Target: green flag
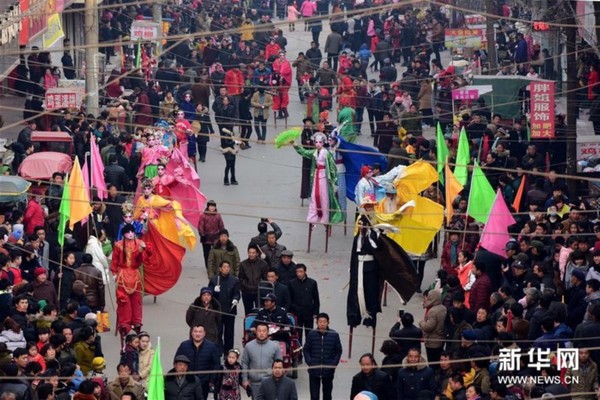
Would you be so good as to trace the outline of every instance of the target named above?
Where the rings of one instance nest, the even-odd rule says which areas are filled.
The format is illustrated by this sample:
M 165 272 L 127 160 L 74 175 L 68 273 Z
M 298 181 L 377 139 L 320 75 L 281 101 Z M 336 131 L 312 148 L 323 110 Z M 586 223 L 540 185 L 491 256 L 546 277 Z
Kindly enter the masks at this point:
M 68 184 L 68 175 L 64 180 L 63 192 L 59 209 L 59 215 L 58 238 L 58 242 L 62 247 L 64 244 L 64 239 L 65 229 L 68 221 L 70 217 L 70 196 L 69 194 L 70 190 Z
M 467 214 L 469 215 L 477 221 L 485 224 L 488 221 L 489 215 L 494 203 L 496 194 L 488 180 L 476 161 L 474 164 L 472 176 L 468 203 Z
M 138 40 L 137 50 L 134 67 L 137 68 L 141 68 L 142 60 L 142 52 L 141 39 Z
M 468 180 L 468 172 L 467 167 L 470 163 L 470 148 L 469 144 L 464 127 L 463 127 L 460 133 L 457 153 L 456 160 L 456 164 L 455 168 L 453 172 L 458 182 L 465 186 Z
M 164 379 L 162 367 L 160 359 L 160 338 L 159 336 L 157 346 L 155 350 L 149 375 L 148 380 L 148 387 L 147 400 L 164 400 L 165 398 Z
M 447 161 L 449 151 L 440 125 L 438 121 L 437 128 L 437 169 L 440 183 L 444 184 L 444 166 Z

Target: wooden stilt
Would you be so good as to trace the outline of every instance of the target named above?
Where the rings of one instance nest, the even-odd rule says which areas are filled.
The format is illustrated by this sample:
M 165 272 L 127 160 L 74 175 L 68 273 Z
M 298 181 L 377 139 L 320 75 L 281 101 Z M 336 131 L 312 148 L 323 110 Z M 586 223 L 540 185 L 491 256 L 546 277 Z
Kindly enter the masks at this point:
M 154 296 L 153 301 L 154 304 L 156 304 L 157 300 L 157 296 Z
M 347 236 L 347 216 L 345 213 L 344 220 L 344 236 Z
M 387 299 L 388 285 L 387 280 L 385 283 L 384 281 L 383 296 L 383 306 L 387 306 Z
M 349 335 L 348 354 L 348 358 L 351 359 L 352 354 L 353 336 L 353 327 L 350 327 L 349 330 Z
M 285 129 L 289 128 L 288 127 L 288 118 L 286 115 L 285 120 Z M 286 114 L 287 116 L 287 113 Z
M 376 335 L 376 328 L 373 328 L 372 335 L 372 340 L 371 353 L 374 354 L 375 347 Z
M 274 111 L 274 126 L 276 129 L 277 125 L 277 111 Z
M 311 244 L 312 232 L 312 224 L 310 223 L 308 224 L 309 228 L 308 235 L 308 240 L 307 253 L 310 253 Z
M 304 199 L 301 199 L 301 205 L 303 208 L 304 204 Z
M 325 235 L 325 253 L 329 252 L 328 251 L 329 236 L 330 236 L 331 225 L 325 225 L 325 230 L 326 228 Z

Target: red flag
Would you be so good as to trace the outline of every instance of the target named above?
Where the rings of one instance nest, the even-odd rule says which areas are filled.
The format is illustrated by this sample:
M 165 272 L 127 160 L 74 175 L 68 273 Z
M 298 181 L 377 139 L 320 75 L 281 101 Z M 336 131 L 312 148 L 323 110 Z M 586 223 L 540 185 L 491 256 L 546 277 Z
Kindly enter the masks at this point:
M 148 231 L 143 237 L 150 255 L 143 267 L 144 287 L 144 292 L 156 296 L 166 292 L 172 288 L 177 282 L 181 274 L 182 268 L 182 261 L 185 254 L 185 248 L 167 239 L 159 233 L 157 229 L 152 223 L 148 223 Z
M 522 179 L 519 188 L 517 192 L 514 200 L 512 206 L 516 211 L 517 212 L 519 212 L 520 208 L 520 203 L 521 205 L 525 185 L 526 181 L 526 176 L 524 175 L 523 174 Z

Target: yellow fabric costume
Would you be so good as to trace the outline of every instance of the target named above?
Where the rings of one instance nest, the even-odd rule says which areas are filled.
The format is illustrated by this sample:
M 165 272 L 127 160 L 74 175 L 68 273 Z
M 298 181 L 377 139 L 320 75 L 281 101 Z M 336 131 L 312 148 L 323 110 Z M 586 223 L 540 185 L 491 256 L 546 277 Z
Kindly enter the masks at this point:
M 421 196 L 420 193 L 438 180 L 437 170 L 430 164 L 420 160 L 406 167 L 401 176 L 394 181 L 394 186 L 396 187 L 399 204 L 403 205 L 412 200 L 415 204 L 413 208 L 408 208 L 402 212 L 396 212 L 392 214 L 385 214 L 381 212 L 385 209 L 383 204 L 379 204 L 376 208 L 376 223 L 388 223 L 400 229 L 399 233 L 388 233 L 388 236 L 398 243 L 405 251 L 418 255 L 425 253 L 430 243 L 441 228 L 443 221 L 443 206 Z
M 179 244 L 193 251 L 196 244 L 196 237 L 191 227 L 183 217 L 180 204 L 176 201 L 171 201 L 157 195 L 151 195 L 147 200 L 143 195 L 138 198 L 133 217 L 137 221 L 143 213 L 147 211 L 148 217 L 148 222 L 154 224 L 160 234 L 173 243 Z

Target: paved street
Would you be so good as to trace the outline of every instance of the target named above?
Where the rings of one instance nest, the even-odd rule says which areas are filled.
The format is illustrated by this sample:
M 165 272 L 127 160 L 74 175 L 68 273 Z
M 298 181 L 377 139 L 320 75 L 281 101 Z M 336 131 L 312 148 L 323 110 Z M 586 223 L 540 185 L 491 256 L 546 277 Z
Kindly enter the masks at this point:
M 319 227 L 314 231 L 311 253 L 306 254 L 308 226 L 306 219 L 307 207 L 301 207 L 299 196 L 301 158 L 289 147 L 278 150 L 271 145 L 253 144 L 252 149 L 239 152 L 236 168 L 239 186 L 223 186 L 224 159 L 219 150 L 219 141 L 212 138 L 206 164 L 199 164 L 198 171 L 202 181 L 201 188 L 208 198 L 216 201 L 232 240 L 237 245 L 243 260 L 250 237 L 256 235 L 256 227 L 261 217 L 270 217 L 280 225 L 283 235 L 279 242 L 295 253 L 294 261 L 305 263 L 308 267 L 308 275 L 318 281 L 321 297 L 322 311 L 331 314 L 331 327 L 340 333 L 344 349 L 343 360 L 337 371 L 334 383 L 334 399 L 349 398 L 351 376 L 358 372 L 358 357 L 371 349 L 371 330 L 363 327 L 355 330 L 353 353 L 352 359 L 348 359 L 348 330 L 345 317 L 349 261 L 352 239 L 352 227 L 348 227 L 348 235 L 344 236 L 343 226 L 334 227 L 328 253 L 324 252 L 325 228 Z M 154 344 L 157 336 L 162 338 L 162 361 L 164 368 L 169 368 L 175 351 L 180 341 L 186 339 L 188 332 L 184 318 L 187 307 L 199 293 L 201 287 L 208 282 L 199 245 L 195 251 L 186 256 L 182 276 L 176 287 L 158 299 L 155 305 L 149 296 L 144 301 L 144 329 L 151 333 Z M 394 322 L 401 302 L 395 293 L 390 293 L 387 306 L 380 316 L 375 355 L 378 362 L 384 357 L 378 350 Z M 290 35 L 285 25 L 285 34 L 288 39 L 287 55 L 292 61 L 299 51 L 306 51 L 309 47 L 311 39 L 310 33 L 302 31 L 302 24 L 297 24 L 298 30 Z M 297 88 L 290 89 L 289 127 L 300 126 L 306 107 L 298 102 Z M 103 342 L 116 350 L 107 352 L 108 365 L 114 367 L 118 361 L 118 339 L 111 333 L 103 335 Z M 297 383 L 300 399 L 309 398 L 307 371 L 301 371 Z M 415 315 L 417 320 L 422 316 L 421 295 L 416 295 L 404 308 Z M 267 142 L 283 129 L 283 121 L 277 120 L 278 130 L 272 126 L 274 120 L 270 118 Z M 426 282 L 431 281 L 439 264 L 436 259 L 427 264 Z M 236 346 L 241 346 L 241 338 L 243 315 L 239 315 L 236 332 Z M 359 140 L 362 144 L 371 144 L 370 135 L 362 135 Z M 328 32 L 323 32 L 320 39 L 323 44 Z M 350 215 L 354 215 L 354 205 L 349 205 Z
M 306 221 L 307 206 L 302 207 L 299 198 L 301 157 L 290 147 L 277 150 L 271 145 L 253 144 L 252 149 L 239 152 L 236 168 L 239 186 L 223 186 L 223 171 L 225 162 L 219 150 L 219 141 L 212 138 L 206 164 L 197 165 L 202 184 L 201 189 L 207 197 L 216 201 L 232 240 L 239 247 L 241 258 L 245 259 L 247 244 L 256 233 L 256 227 L 261 217 L 270 217 L 280 225 L 283 235 L 279 242 L 295 253 L 294 261 L 308 265 L 308 275 L 318 281 L 322 305 L 321 310 L 331 315 L 331 327 L 340 333 L 344 350 L 343 357 L 334 381 L 334 399 L 349 398 L 351 377 L 359 371 L 358 362 L 360 355 L 371 350 L 371 330 L 363 327 L 355 330 L 352 359 L 348 359 L 348 330 L 345 317 L 349 261 L 352 238 L 352 226 L 345 237 L 342 226 L 334 226 L 328 253 L 324 252 L 325 229 L 319 226 L 314 232 L 311 253 L 306 254 L 308 226 Z M 151 297 L 144 298 L 144 329 L 150 333 L 154 345 L 158 336 L 162 338 L 162 363 L 165 371 L 169 369 L 178 344 L 188 336 L 185 314 L 187 307 L 199 294 L 200 288 L 208 284 L 200 245 L 184 259 L 184 270 L 177 286 L 157 300 L 155 305 Z M 379 362 L 384 358 L 378 350 L 396 319 L 397 311 L 401 305 L 399 297 L 394 293 L 389 293 L 387 306 L 379 317 L 375 353 L 375 359 Z M 115 368 L 119 360 L 119 340 L 114 334 L 114 307 L 108 306 L 112 321 L 113 332 L 101 335 L 110 377 L 116 376 Z M 297 24 L 298 30 L 289 35 L 286 23 L 283 27 L 289 44 L 287 48 L 288 59 L 293 60 L 299 52 L 309 49 L 311 38 L 310 32 L 304 32 L 302 23 Z M 301 126 L 305 108 L 299 101 L 295 85 L 290 91 L 289 127 Z M 414 314 L 417 321 L 422 317 L 421 295 L 416 295 L 403 309 Z M 307 371 L 301 371 L 297 383 L 300 399 L 309 399 Z M 427 263 L 425 282 L 431 282 L 439 264 L 438 259 Z M 276 130 L 270 117 L 267 142 L 283 129 L 283 121 L 278 120 Z M 22 104 L 22 98 L 6 97 L 0 100 L 0 104 L 18 107 Z M 238 315 L 235 346 L 241 347 L 241 338 L 243 315 Z M 6 124 L 19 121 L 20 113 L 4 112 Z M 2 133 L 3 137 L 16 138 L 20 126 Z M 369 134 L 358 137 L 361 144 L 372 144 Z M 319 39 L 323 44 L 329 31 L 326 25 Z M 349 204 L 349 214 L 354 216 L 354 205 Z M 426 132 L 427 137 L 433 137 L 433 128 Z M 335 120 L 335 113 L 331 113 L 330 121 Z

